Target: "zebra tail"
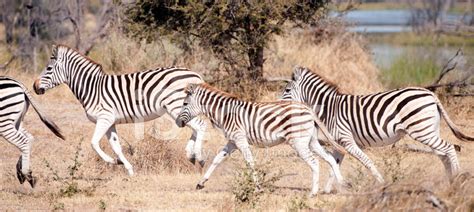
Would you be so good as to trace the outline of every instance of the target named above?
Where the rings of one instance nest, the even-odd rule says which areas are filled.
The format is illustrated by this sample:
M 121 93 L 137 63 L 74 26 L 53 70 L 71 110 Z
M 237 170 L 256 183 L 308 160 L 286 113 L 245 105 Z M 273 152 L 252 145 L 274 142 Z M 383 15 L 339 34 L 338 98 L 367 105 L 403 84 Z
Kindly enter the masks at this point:
M 444 108 L 437 98 L 435 96 L 438 109 L 438 110 L 443 117 L 443 118 L 446 122 L 452 131 L 455 136 L 459 139 L 463 141 L 474 141 L 474 137 L 469 136 L 461 132 L 458 127 L 449 117 L 446 110 Z
M 55 135 L 63 140 L 65 140 L 65 136 L 62 134 L 60 129 L 56 124 L 43 114 L 42 113 L 39 109 L 39 108 L 36 104 L 35 100 L 32 97 L 28 90 L 24 89 L 25 91 L 25 95 L 32 106 L 40 118 L 43 123 L 52 131 Z
M 326 127 L 326 126 L 315 114 L 314 117 L 314 123 L 317 129 L 319 126 L 319 128 L 324 135 L 327 139 L 330 144 L 334 147 L 335 147 L 338 152 L 343 155 L 347 153 L 346 149 L 338 143 L 337 143 L 332 135 L 331 135 Z

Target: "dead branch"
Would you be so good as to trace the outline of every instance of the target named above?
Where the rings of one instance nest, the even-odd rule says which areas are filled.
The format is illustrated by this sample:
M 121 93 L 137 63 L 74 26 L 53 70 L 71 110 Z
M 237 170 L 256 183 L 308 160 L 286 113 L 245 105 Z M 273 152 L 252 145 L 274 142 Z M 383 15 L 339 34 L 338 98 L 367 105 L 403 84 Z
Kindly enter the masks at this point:
M 428 147 L 424 146 L 420 146 L 413 144 L 406 144 L 399 147 L 407 151 L 419 152 L 424 153 L 434 153 L 434 150 Z M 454 144 L 455 150 L 458 152 L 460 152 L 462 148 L 460 145 Z
M 456 87 L 465 87 L 474 85 L 474 83 L 470 83 L 466 81 L 455 81 L 455 82 L 439 84 L 434 84 L 427 86 L 425 86 L 425 88 L 431 91 L 435 91 L 437 88 L 442 87 L 447 87 L 451 88 Z
M 104 0 L 98 20 L 99 24 L 98 24 L 94 34 L 90 35 L 85 44 L 83 44 L 79 50 L 86 55 L 88 55 L 90 51 L 95 45 L 97 41 L 104 38 L 107 34 L 109 27 L 110 26 L 113 19 L 112 15 L 113 11 L 112 1 L 108 0 Z
M 412 144 L 405 144 L 407 145 L 398 146 L 402 149 L 415 152 L 428 153 L 433 153 L 433 150 L 430 148 L 422 146 L 420 146 Z
M 474 96 L 474 94 L 468 94 L 470 93 L 466 94 L 457 94 L 447 95 L 450 96 L 457 97 L 461 97 Z
M 4 63 L 5 64 L 0 65 L 0 69 L 2 69 L 2 70 L 7 68 L 16 58 L 16 55 L 13 55 L 9 60 Z
M 431 91 L 435 91 L 437 88 L 442 87 L 446 87 L 450 88 L 457 87 L 464 87 L 474 85 L 473 83 L 469 82 L 469 80 L 471 76 L 468 76 L 461 80 L 453 81 L 455 82 L 444 83 L 440 83 L 443 78 L 450 72 L 456 69 L 457 66 L 460 60 L 463 56 L 463 54 L 462 49 L 458 49 L 458 50 L 454 56 L 450 58 L 447 62 L 443 67 L 437 80 L 432 84 L 424 87 L 427 89 Z
M 463 54 L 461 47 L 460 49 L 458 49 L 455 55 L 451 58 L 448 61 L 444 66 L 440 74 L 440 75 L 437 80 L 432 84 L 439 84 L 439 83 L 446 74 L 451 71 L 455 69 L 457 65 L 458 64 L 456 58 L 457 60 L 458 56 L 462 56 Z M 452 62 L 455 63 L 450 66 L 450 65 Z
M 70 15 L 66 17 L 65 16 L 64 20 L 69 20 L 73 26 L 73 28 L 75 35 L 75 47 L 77 50 L 81 43 L 81 35 L 77 21 L 71 16 Z

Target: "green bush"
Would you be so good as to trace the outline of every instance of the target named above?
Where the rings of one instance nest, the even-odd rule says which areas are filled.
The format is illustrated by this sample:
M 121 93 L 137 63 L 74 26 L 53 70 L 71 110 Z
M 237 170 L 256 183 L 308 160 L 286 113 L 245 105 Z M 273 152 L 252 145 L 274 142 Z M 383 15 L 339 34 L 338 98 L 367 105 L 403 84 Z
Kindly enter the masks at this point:
M 254 168 L 255 174 L 259 183 L 260 190 L 257 189 L 257 184 L 254 180 L 253 175 L 253 171 L 247 166 L 238 170 L 235 175 L 232 185 L 232 193 L 237 204 L 246 204 L 254 208 L 256 207 L 259 201 L 261 196 L 265 193 L 270 193 L 274 192 L 275 188 L 274 183 L 283 177 L 281 169 L 277 174 L 269 174 L 270 166 L 268 163 L 263 165 L 258 165 Z

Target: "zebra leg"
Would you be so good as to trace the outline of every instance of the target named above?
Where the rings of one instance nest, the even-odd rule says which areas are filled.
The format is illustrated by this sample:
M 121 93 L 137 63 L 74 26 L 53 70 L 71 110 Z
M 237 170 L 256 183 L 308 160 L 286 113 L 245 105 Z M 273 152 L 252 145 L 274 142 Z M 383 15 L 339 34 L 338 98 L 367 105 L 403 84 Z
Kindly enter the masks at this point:
M 125 157 L 122 151 L 122 148 L 120 144 L 118 135 L 114 124 L 107 132 L 106 135 L 113 150 L 118 157 L 117 161 L 115 162 L 118 164 L 123 164 L 124 166 L 127 170 L 129 175 L 132 176 L 134 173 L 132 165 L 129 162 Z
M 424 120 L 424 122 L 420 122 L 407 129 L 409 136 L 415 140 L 430 147 L 433 151 L 441 160 L 444 166 L 450 180 L 452 180 L 454 176 L 458 174 L 460 167 L 457 157 L 454 145 L 440 138 L 440 132 L 439 127 L 440 117 L 436 116 L 431 119 Z
M 201 167 L 203 167 L 205 163 L 205 162 L 202 155 L 202 143 L 204 136 L 207 127 L 205 122 L 201 119 L 197 117 L 188 122 L 188 125 L 193 131 L 192 137 L 190 139 L 186 147 L 186 155 L 189 161 L 193 163 L 194 164 L 196 160 L 198 161 Z
M 334 184 L 335 177 L 333 172 L 330 172 L 329 175 L 329 177 L 324 189 L 324 193 L 331 193 L 333 186 L 333 182 Z M 335 151 L 331 154 L 339 165 L 340 167 L 345 156 L 339 153 L 341 152 Z
M 298 154 L 298 156 L 302 159 L 309 165 L 312 170 L 312 188 L 310 193 L 310 197 L 314 196 L 318 193 L 319 187 L 319 161 L 314 156 L 310 149 L 309 144 L 310 146 L 310 139 L 301 140 L 304 138 L 300 138 L 297 140 L 293 140 L 289 142 L 293 149 L 295 149 Z
M 334 157 L 331 155 L 322 147 L 317 139 L 313 139 L 310 143 L 310 149 L 329 164 L 332 170 L 332 172 L 330 172 L 330 177 L 333 178 L 335 177 L 336 181 L 337 181 L 338 185 L 343 185 L 344 187 L 348 187 L 346 183 L 344 181 L 340 171 L 339 165 L 336 161 Z M 340 186 L 338 190 L 342 189 L 340 188 Z
M 20 132 L 27 137 L 30 148 L 29 156 L 31 153 L 31 147 L 34 141 L 34 137 L 24 128 L 20 125 Z M 26 174 L 26 181 L 27 179 L 29 183 L 32 188 L 34 188 L 36 184 L 37 180 L 37 178 L 33 176 L 32 175 L 32 171 L 30 170 L 28 174 L 27 176 Z M 24 158 L 21 155 L 20 159 Z M 28 163 L 29 165 L 29 160 Z M 18 168 L 18 163 L 17 166 Z
M 21 156 L 20 156 L 16 166 L 17 172 L 17 178 L 22 185 L 27 179 L 30 184 L 34 188 L 36 181 L 33 177 L 31 173 L 30 166 L 30 159 L 31 145 L 32 143 L 29 137 L 13 127 L 12 124 L 12 128 L 4 131 L 3 136 L 7 141 L 19 148 L 21 152 Z
M 114 123 L 105 119 L 99 119 L 98 121 L 97 119 L 96 127 L 92 139 L 91 143 L 93 148 L 100 157 L 105 161 L 109 163 L 116 164 L 118 162 L 108 155 L 101 149 L 99 144 L 101 139 L 106 133 L 113 124 Z
M 237 148 L 235 144 L 231 142 L 228 142 L 224 147 L 215 157 L 212 163 L 208 169 L 203 177 L 198 184 L 197 183 L 196 189 L 200 189 L 204 188 L 204 184 L 209 178 L 212 174 L 216 167 L 229 155 Z
M 346 146 L 347 151 L 353 156 L 361 162 L 366 168 L 370 170 L 372 174 L 376 179 L 379 183 L 384 183 L 384 180 L 382 176 L 375 166 L 373 162 L 357 145 L 354 141 L 349 141 L 351 142 L 344 142 L 342 143 L 347 143 Z
M 255 163 L 249 146 L 250 146 L 247 140 L 242 136 L 240 137 L 242 138 L 234 140 L 236 141 L 235 144 L 237 147 L 241 152 L 247 164 L 250 168 L 252 173 L 253 181 L 255 182 L 257 189 L 256 187 L 256 192 L 262 192 L 259 180 L 257 176 L 257 174 L 254 167 L 255 167 Z
M 455 147 L 454 145 L 442 139 L 435 135 L 434 134 L 431 138 L 423 140 L 419 138 L 415 137 L 414 139 L 432 148 L 434 152 L 441 160 L 444 166 L 448 176 L 451 181 L 459 172 L 460 168 L 460 167 L 458 159 L 456 154 Z

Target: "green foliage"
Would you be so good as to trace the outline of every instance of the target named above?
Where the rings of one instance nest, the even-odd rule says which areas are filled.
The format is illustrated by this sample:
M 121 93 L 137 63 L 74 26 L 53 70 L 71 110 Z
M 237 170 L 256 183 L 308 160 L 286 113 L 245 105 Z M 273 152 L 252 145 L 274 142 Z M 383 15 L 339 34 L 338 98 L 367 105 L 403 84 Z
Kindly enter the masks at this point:
M 303 197 L 295 197 L 291 199 L 288 205 L 288 211 L 293 212 L 299 211 L 307 209 L 311 208 L 310 207 L 307 202 L 307 197 L 305 196 L 301 196 Z
M 56 202 L 53 206 L 53 211 L 64 210 L 65 208 L 65 207 L 64 203 L 60 202 Z
M 313 24 L 324 14 L 328 0 L 314 0 L 310 1 L 296 0 L 285 1 L 279 0 L 270 2 L 264 1 L 196 1 L 174 0 L 139 0 L 133 4 L 129 4 L 125 11 L 125 29 L 128 34 L 139 39 L 144 39 L 151 41 L 167 35 L 173 38 L 175 42 L 180 43 L 182 48 L 187 50 L 190 43 L 196 43 L 212 51 L 229 69 L 233 71 L 232 76 L 239 78 L 245 77 L 254 80 L 262 79 L 263 74 L 262 70 L 264 61 L 263 51 L 274 34 L 281 34 L 284 24 L 288 22 L 298 25 Z
M 428 84 L 432 82 L 438 75 L 440 69 L 436 63 L 431 59 L 422 59 L 408 55 L 403 55 L 395 60 L 391 66 L 381 72 L 382 76 L 381 77 L 383 82 L 390 88 L 398 88 L 408 86 L 419 86 Z
M 248 166 L 237 171 L 232 184 L 232 193 L 236 202 L 239 204 L 246 204 L 252 207 L 256 207 L 261 197 L 265 193 L 271 193 L 275 191 L 274 183 L 279 180 L 283 177 L 281 169 L 277 174 L 268 175 L 270 164 L 265 164 L 263 165 L 257 165 L 254 169 L 254 171 Z M 256 177 L 259 184 L 257 190 L 257 184 L 254 180 L 254 172 Z
M 81 146 L 82 140 L 81 141 L 76 148 L 74 156 L 72 160 L 72 164 L 67 167 L 68 175 L 67 177 L 61 177 L 58 170 L 54 169 L 52 165 L 45 159 L 43 161 L 48 170 L 52 173 L 53 181 L 60 182 L 60 188 L 58 192 L 51 195 L 53 200 L 55 200 L 59 197 L 66 197 L 70 198 L 77 194 L 82 193 L 88 196 L 92 196 L 92 195 L 95 190 L 95 186 L 84 188 L 80 188 L 77 180 L 79 179 L 78 174 L 82 165 L 80 161 L 81 152 L 82 150 Z M 53 202 L 54 206 L 57 202 Z
M 104 200 L 101 199 L 99 202 L 99 209 L 103 211 L 105 211 L 107 206 Z

